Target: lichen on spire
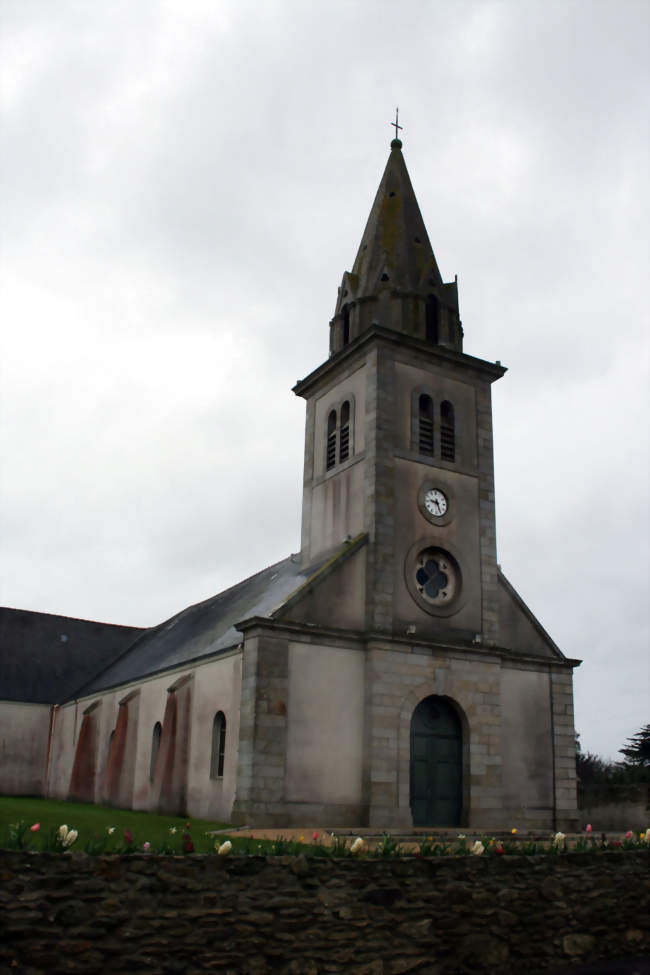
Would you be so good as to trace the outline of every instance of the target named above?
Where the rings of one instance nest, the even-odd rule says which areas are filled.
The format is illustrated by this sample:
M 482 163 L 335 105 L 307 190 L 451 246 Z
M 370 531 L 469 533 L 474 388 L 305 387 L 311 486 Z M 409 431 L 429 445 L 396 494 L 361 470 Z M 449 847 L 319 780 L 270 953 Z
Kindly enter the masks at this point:
M 443 337 L 435 343 L 462 352 L 462 329 L 460 325 L 456 283 L 444 284 L 437 263 L 403 157 L 401 139 L 393 138 L 391 149 L 370 213 L 351 272 L 345 272 L 338 294 L 335 316 L 331 324 L 330 352 L 338 351 L 374 324 L 423 338 L 434 333 Z M 437 325 L 433 328 L 429 320 L 435 307 Z
M 392 287 L 412 293 L 426 292 L 430 287 L 430 280 L 437 286 L 442 280 L 404 160 L 399 139 L 392 139 L 391 152 L 373 204 L 352 271 L 358 278 L 357 297 L 375 296 L 387 279 Z

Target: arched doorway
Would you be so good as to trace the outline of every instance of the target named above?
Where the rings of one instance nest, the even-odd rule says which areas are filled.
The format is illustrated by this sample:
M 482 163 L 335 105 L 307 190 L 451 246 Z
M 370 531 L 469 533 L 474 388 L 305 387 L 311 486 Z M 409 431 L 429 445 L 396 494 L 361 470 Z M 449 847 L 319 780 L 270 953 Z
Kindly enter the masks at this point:
M 410 803 L 414 826 L 455 826 L 460 824 L 462 809 L 462 730 L 459 716 L 449 701 L 442 697 L 432 695 L 422 700 L 414 710 L 411 722 L 410 749 Z

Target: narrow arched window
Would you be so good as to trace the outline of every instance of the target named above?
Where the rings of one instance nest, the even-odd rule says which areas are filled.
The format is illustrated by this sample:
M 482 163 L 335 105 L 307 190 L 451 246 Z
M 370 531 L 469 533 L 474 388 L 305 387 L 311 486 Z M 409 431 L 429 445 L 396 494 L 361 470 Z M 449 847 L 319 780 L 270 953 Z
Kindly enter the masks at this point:
M 336 460 L 336 447 L 337 417 L 336 410 L 332 410 L 328 416 L 327 431 L 326 462 L 326 469 L 328 470 L 335 466 Z
M 455 461 L 455 418 L 453 405 L 448 401 L 442 401 L 440 408 L 440 445 L 441 459 L 449 461 Z
M 349 306 L 345 305 L 342 312 L 343 318 L 343 346 L 348 345 L 350 338 L 350 317 Z
M 426 341 L 437 345 L 439 341 L 439 308 L 438 301 L 435 295 L 431 294 L 427 298 L 425 312 Z
M 350 405 L 349 401 L 344 401 L 341 408 L 340 421 L 339 444 L 339 463 L 349 458 L 350 439 Z
M 152 737 L 152 743 L 149 776 L 150 782 L 154 780 L 156 766 L 160 745 L 162 730 L 161 722 L 156 722 L 153 728 Z
M 433 411 L 433 402 L 430 396 L 426 394 L 420 394 L 418 402 L 418 453 L 433 456 L 434 450 Z
M 224 772 L 224 764 L 226 733 L 226 719 L 223 712 L 219 711 L 215 716 L 212 729 L 212 744 L 211 755 L 210 776 L 212 779 L 221 778 Z

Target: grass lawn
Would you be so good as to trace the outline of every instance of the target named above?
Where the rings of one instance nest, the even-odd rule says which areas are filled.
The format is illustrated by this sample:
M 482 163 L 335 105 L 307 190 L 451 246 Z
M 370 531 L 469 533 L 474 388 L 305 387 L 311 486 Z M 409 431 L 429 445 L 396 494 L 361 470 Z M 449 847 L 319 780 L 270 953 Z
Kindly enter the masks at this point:
M 74 845 L 74 850 L 84 850 L 89 843 L 105 842 L 107 852 L 125 847 L 124 830 L 131 830 L 134 845 L 139 848 L 147 841 L 154 850 L 168 844 L 176 852 L 181 852 L 182 834 L 189 832 L 197 852 L 206 852 L 214 846 L 215 839 L 205 835 L 206 831 L 224 828 L 220 822 L 158 815 L 146 812 L 117 809 L 110 807 L 40 798 L 39 797 L 0 797 L 0 847 L 9 847 L 9 825 L 23 820 L 28 827 L 24 839 L 32 849 L 41 850 L 48 836 L 62 824 L 78 831 L 79 836 Z M 40 830 L 32 835 L 29 826 L 40 822 Z M 108 827 L 115 827 L 115 831 L 109 838 Z M 176 834 L 169 833 L 171 827 L 176 827 Z M 185 828 L 188 821 L 190 825 L 189 831 Z

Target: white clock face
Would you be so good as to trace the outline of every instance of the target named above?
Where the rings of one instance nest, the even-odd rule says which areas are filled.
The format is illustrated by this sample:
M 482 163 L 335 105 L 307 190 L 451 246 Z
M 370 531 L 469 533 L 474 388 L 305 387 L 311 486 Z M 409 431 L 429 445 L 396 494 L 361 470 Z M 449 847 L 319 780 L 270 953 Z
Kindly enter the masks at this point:
M 429 513 L 435 517 L 439 517 L 444 516 L 447 511 L 448 503 L 446 496 L 441 490 L 433 488 L 427 491 L 424 497 L 424 506 Z

